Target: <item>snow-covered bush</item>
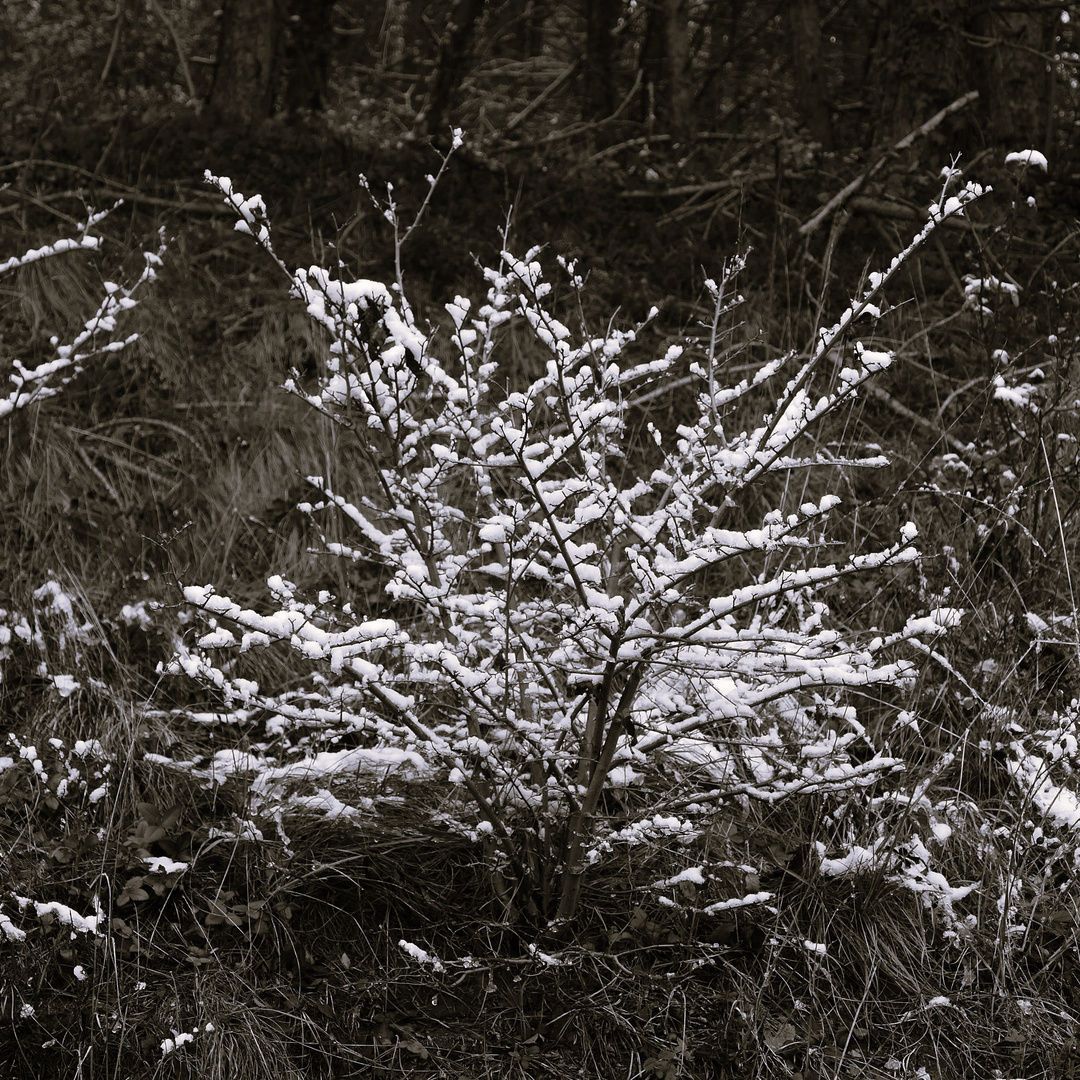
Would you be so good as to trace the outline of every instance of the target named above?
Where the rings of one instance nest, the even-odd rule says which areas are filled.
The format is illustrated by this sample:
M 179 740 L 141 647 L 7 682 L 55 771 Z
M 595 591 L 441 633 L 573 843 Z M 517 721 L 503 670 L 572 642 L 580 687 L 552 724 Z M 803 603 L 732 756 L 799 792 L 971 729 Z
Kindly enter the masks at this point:
M 783 478 L 886 462 L 882 457 L 843 461 L 811 440 L 811 430 L 892 362 L 892 355 L 848 343 L 861 316 L 877 317 L 883 286 L 940 224 L 981 194 L 975 184 L 933 206 L 924 228 L 884 272 L 872 274 L 835 325 L 821 332 L 809 356 L 780 355 L 737 384 L 724 380 L 716 329 L 734 305 L 738 259 L 709 287 L 715 314 L 701 355 L 673 346 L 661 356 L 637 361 L 639 329 L 576 333 L 558 319 L 536 249 L 485 270 L 486 296 L 479 304 L 461 295 L 448 305 L 446 334 L 419 325 L 399 273 L 394 284 L 340 278 L 320 266 L 290 272 L 274 253 L 264 203 L 209 175 L 239 216 L 238 224 L 291 275 L 293 293 L 331 337 L 330 360 L 314 389 L 286 384 L 359 446 L 374 479 L 361 496 L 347 496 L 325 476 L 307 477 L 321 497 L 300 506 L 315 522 L 336 514 L 351 531 L 346 539 L 325 540 L 326 553 L 343 561 L 376 561 L 389 577 L 387 609 L 367 609 L 353 597 L 302 597 L 288 580 L 269 579 L 273 603 L 265 614 L 244 608 L 206 583 L 183 588 L 207 628 L 179 652 L 171 667 L 215 689 L 229 712 L 264 721 L 272 740 L 220 753 L 205 773 L 210 781 L 252 772 L 253 806 L 280 823 L 288 804 L 346 817 L 377 811 L 379 786 L 393 774 L 441 784 L 440 818 L 484 844 L 496 893 L 510 912 L 558 925 L 575 917 L 583 875 L 605 847 L 629 836 L 687 831 L 722 798 L 781 799 L 791 794 L 862 787 L 901 767 L 883 739 L 871 737 L 856 705 L 870 687 L 884 701 L 917 671 L 904 649 L 956 626 L 961 612 L 939 608 L 890 631 L 845 632 L 831 624 L 825 593 L 848 576 L 877 573 L 917 560 L 915 524 L 907 523 L 888 547 L 829 555 L 834 495 L 792 501 Z M 243 653 L 288 647 L 311 669 L 311 684 L 275 697 L 240 675 Z M 687 373 L 698 387 L 691 418 L 669 433 L 631 419 L 636 400 Z M 512 321 L 525 325 L 544 361 L 535 378 L 513 370 L 503 346 Z M 404 243 L 391 194 L 382 210 Z M 574 290 L 584 286 L 572 263 L 561 263 Z M 617 790 L 618 821 L 604 799 Z
M 129 288 L 110 281 L 103 282 L 104 295 L 96 311 L 86 320 L 82 329 L 70 342 L 61 344 L 59 337 L 54 336 L 50 341 L 55 356 L 29 368 L 18 358 L 12 358 L 7 380 L 13 386 L 0 400 L 0 420 L 28 405 L 56 395 L 85 369 L 88 362 L 105 354 L 122 350 L 136 340 L 139 335 L 116 336 L 118 324 L 124 313 L 135 307 L 139 301 L 134 295 L 142 284 L 154 281 L 165 248 L 163 241 L 155 252 L 143 252 L 144 268 L 137 280 Z M 33 263 L 69 252 L 99 250 L 104 240 L 90 231 L 110 214 L 110 210 L 89 213 L 85 223 L 79 225 L 76 236 L 64 238 L 0 262 L 0 277 Z

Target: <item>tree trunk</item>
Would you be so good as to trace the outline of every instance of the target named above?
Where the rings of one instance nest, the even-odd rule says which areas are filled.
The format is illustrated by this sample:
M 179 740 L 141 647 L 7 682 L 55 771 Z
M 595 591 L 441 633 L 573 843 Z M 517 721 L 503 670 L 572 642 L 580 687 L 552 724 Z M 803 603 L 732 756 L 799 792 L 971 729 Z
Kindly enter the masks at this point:
M 792 0 L 788 6 L 788 29 L 792 57 L 797 109 L 813 139 L 827 150 L 832 148 L 833 141 L 831 111 L 825 75 L 821 59 L 821 29 L 820 16 L 816 0 Z
M 947 152 L 975 153 L 990 144 L 1027 147 L 1045 131 L 1048 89 L 1043 52 L 1047 38 L 1047 22 L 1059 18 L 1059 11 L 1036 3 L 999 6 L 984 0 L 886 0 L 880 22 L 880 30 L 869 70 L 873 83 L 870 92 L 875 112 L 877 142 L 886 142 L 903 135 L 966 92 L 977 88 L 980 97 L 973 109 L 962 112 L 939 135 Z
M 286 106 L 290 114 L 302 109 L 322 110 L 328 90 L 332 37 L 331 14 L 335 0 L 290 0 L 289 32 L 285 52 L 287 77 L 286 88 Z
M 1057 64 L 1049 61 L 1045 67 L 1043 83 L 1042 107 L 1043 111 L 1042 136 L 1042 150 L 1049 158 L 1051 163 L 1057 163 L 1057 99 L 1058 83 Z M 1055 55 L 1059 44 L 1058 29 L 1058 18 L 1051 21 L 1048 17 L 1043 28 L 1043 52 L 1047 55 Z
M 669 75 L 670 129 L 673 138 L 678 141 L 690 134 L 692 126 L 694 95 L 689 79 L 690 69 L 690 50 L 687 0 L 667 0 L 666 40 Z
M 402 11 L 402 61 L 400 66 L 402 71 L 412 74 L 422 73 L 435 56 L 435 48 L 431 33 L 424 19 L 425 0 L 400 0 Z
M 742 99 L 728 83 L 728 75 L 732 67 L 740 31 L 743 8 L 742 0 L 729 0 L 714 3 L 711 10 L 709 26 L 708 71 L 704 88 L 698 99 L 712 124 L 723 114 L 725 101 L 730 99 L 737 103 Z M 736 109 L 734 118 L 736 131 L 739 124 L 740 110 Z
M 252 130 L 272 115 L 281 61 L 284 15 L 281 0 L 224 0 L 215 72 L 207 103 L 209 115 L 216 121 L 228 127 L 245 130 Z
M 687 0 L 652 0 L 648 9 L 639 62 L 644 84 L 644 120 L 650 133 L 657 122 L 677 140 L 685 137 L 691 128 L 694 108 L 694 91 L 689 81 L 690 67 L 690 48 Z
M 586 11 L 586 39 L 583 96 L 583 115 L 586 120 L 597 120 L 611 115 L 615 108 L 614 69 L 614 42 L 613 33 L 619 12 L 619 0 L 584 0 Z
M 961 0 L 942 4 L 931 0 L 886 0 L 879 22 L 879 31 L 869 69 L 871 82 L 868 91 L 873 117 L 873 142 L 880 144 L 894 142 L 973 87 L 967 51 L 958 32 L 962 24 Z M 956 145 L 949 150 L 969 150 L 970 146 Z
M 512 37 L 514 52 L 523 59 L 527 59 L 542 55 L 544 41 L 545 21 L 550 0 L 514 0 L 512 7 L 514 22 Z
M 980 2 L 969 20 L 967 41 L 971 56 L 974 81 L 980 92 L 979 112 L 983 120 L 989 141 L 1002 145 L 1013 142 L 1023 142 L 1025 147 L 1045 132 L 1047 126 L 1044 104 L 1049 89 L 1046 79 L 1046 62 L 1042 55 L 1047 41 L 1046 23 L 1053 25 L 1059 17 L 1059 10 L 993 10 L 990 4 Z
M 639 66 L 643 76 L 642 118 L 649 136 L 653 134 L 658 117 L 664 114 L 663 86 L 664 82 L 664 65 L 666 50 L 666 30 L 665 13 L 657 1 L 653 0 L 648 8 L 639 61 Z
M 445 122 L 445 118 L 455 92 L 465 78 L 468 61 L 477 24 L 484 5 L 484 0 L 457 0 L 453 9 L 441 43 L 425 106 L 421 115 L 421 128 L 431 134 L 439 133 Z

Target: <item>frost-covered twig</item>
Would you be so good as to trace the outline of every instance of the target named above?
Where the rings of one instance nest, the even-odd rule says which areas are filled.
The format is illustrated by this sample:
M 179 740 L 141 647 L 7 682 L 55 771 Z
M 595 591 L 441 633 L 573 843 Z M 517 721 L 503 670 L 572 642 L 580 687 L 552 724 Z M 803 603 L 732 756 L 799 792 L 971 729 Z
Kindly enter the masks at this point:
M 87 363 L 97 357 L 122 350 L 139 338 L 133 333 L 121 338 L 115 336 L 119 320 L 140 301 L 134 296 L 140 285 L 155 281 L 157 268 L 161 266 L 165 248 L 163 233 L 157 252 L 143 252 L 144 268 L 137 280 L 128 288 L 110 281 L 104 283 L 105 295 L 94 314 L 85 322 L 82 330 L 69 342 L 62 344 L 55 335 L 50 341 L 56 355 L 31 368 L 15 357 L 11 362 L 13 370 L 7 377 L 13 388 L 0 401 L 0 420 L 28 405 L 56 395 L 85 369 Z M 0 263 L 0 274 L 44 259 L 75 250 L 98 250 L 103 239 L 89 234 L 89 229 L 107 216 L 110 210 L 90 214 L 77 238 L 66 238 Z
M 634 357 L 640 329 L 574 332 L 557 317 L 536 248 L 484 270 L 488 295 L 478 306 L 462 295 L 446 306 L 450 329 L 441 342 L 419 324 L 398 282 L 348 281 L 316 266 L 290 273 L 294 294 L 330 336 L 329 362 L 315 389 L 301 394 L 320 413 L 343 421 L 374 474 L 372 489 L 350 496 L 322 476 L 307 478 L 320 498 L 300 507 L 314 518 L 336 513 L 345 532 L 325 546 L 333 557 L 379 562 L 389 577 L 387 595 L 416 614 L 400 622 L 363 614 L 325 594 L 306 602 L 280 577 L 270 580 L 277 607 L 267 615 L 244 609 L 208 586 L 187 586 L 185 596 L 211 625 L 172 665 L 249 705 L 259 692 L 211 655 L 285 644 L 320 673 L 323 690 L 305 716 L 347 704 L 348 724 L 381 744 L 418 752 L 460 797 L 463 829 L 471 802 L 479 833 L 496 839 L 494 873 L 514 872 L 518 904 L 547 904 L 547 917 L 570 920 L 596 842 L 599 799 L 618 763 L 648 764 L 692 736 L 732 763 L 717 785 L 726 795 L 778 799 L 803 791 L 857 788 L 902 764 L 877 746 L 866 761 L 850 754 L 869 742 L 852 695 L 875 685 L 903 689 L 917 669 L 903 651 L 958 624 L 960 613 L 947 608 L 910 621 L 897 633 L 848 634 L 832 626 L 823 591 L 850 576 L 878 573 L 918 559 L 911 522 L 893 545 L 830 559 L 826 537 L 835 495 L 773 508 L 752 527 L 734 523 L 763 498 L 762 480 L 774 472 L 833 465 L 824 455 L 799 456 L 798 443 L 894 359 L 856 342 L 833 390 L 815 399 L 810 386 L 824 356 L 835 356 L 860 315 L 877 316 L 876 298 L 888 280 L 937 228 L 981 193 L 971 185 L 934 206 L 921 232 L 816 341 L 807 360 L 738 435 L 724 427 L 794 359 L 781 355 L 735 386 L 724 386 L 715 362 L 718 329 L 740 262 L 712 289 L 715 310 L 705 362 L 691 357 L 690 372 L 702 385 L 695 417 L 668 434 L 649 428 L 660 462 L 648 475 L 623 468 L 643 457 L 628 419 L 629 393 L 683 376 L 685 350 L 677 345 L 654 359 Z M 542 366 L 529 380 L 501 360 L 503 328 L 513 320 L 527 328 Z M 213 178 L 241 217 L 238 225 L 273 253 L 262 199 L 239 196 L 226 178 Z M 516 839 L 524 827 L 550 856 L 531 872 Z M 564 264 L 573 290 L 584 287 L 572 264 Z M 402 243 L 392 202 L 387 211 Z M 853 463 L 881 466 L 880 456 Z

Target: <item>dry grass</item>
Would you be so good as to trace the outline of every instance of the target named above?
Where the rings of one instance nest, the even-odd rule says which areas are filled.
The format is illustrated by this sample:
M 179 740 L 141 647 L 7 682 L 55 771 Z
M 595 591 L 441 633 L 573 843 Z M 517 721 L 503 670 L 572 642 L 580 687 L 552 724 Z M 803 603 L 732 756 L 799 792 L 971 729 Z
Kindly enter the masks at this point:
M 292 506 L 312 472 L 360 490 L 370 469 L 339 433 L 276 389 L 288 369 L 321 364 L 324 344 L 273 278 L 218 234 L 185 237 L 137 318 L 144 338 L 58 399 L 8 422 L 0 481 L 8 572 L 3 578 L 0 710 L 20 747 L 35 745 L 47 782 L 20 756 L 0 771 L 0 910 L 28 935 L 0 949 L 0 1063 L 11 1077 L 388 1077 L 881 1078 L 1020 1076 L 1033 1080 L 1075 1076 L 1078 1021 L 1076 839 L 1045 817 L 1009 771 L 1017 743 L 1035 752 L 1044 727 L 1075 732 L 1076 615 L 1068 569 L 1076 563 L 1074 516 L 1080 493 L 1072 451 L 1074 356 L 1064 341 L 1041 360 L 1053 407 L 1028 422 L 989 402 L 985 368 L 973 373 L 966 357 L 1005 339 L 1036 343 L 1075 314 L 1060 293 L 1032 326 L 1016 315 L 943 321 L 958 299 L 898 311 L 879 327 L 880 341 L 914 354 L 886 390 L 972 449 L 965 466 L 880 399 L 862 401 L 821 439 L 847 447 L 880 442 L 897 462 L 886 474 L 844 473 L 853 546 L 885 537 L 905 504 L 920 523 L 929 560 L 880 591 L 852 587 L 833 604 L 840 622 L 887 627 L 916 604 L 956 603 L 970 611 L 964 630 L 929 661 L 916 696 L 919 727 L 874 731 L 881 703 L 866 701 L 869 732 L 907 760 L 906 777 L 862 792 L 798 796 L 774 806 L 739 798 L 718 799 L 695 837 L 612 847 L 591 870 L 571 937 L 551 938 L 544 926 L 510 922 L 494 896 L 483 851 L 443 823 L 456 809 L 439 785 L 371 781 L 381 809 L 365 819 L 331 822 L 297 814 L 261 819 L 262 840 L 243 835 L 254 795 L 240 777 L 215 785 L 168 761 L 207 763 L 218 750 L 267 742 L 265 715 L 206 724 L 213 696 L 157 674 L 182 629 L 170 608 L 121 614 L 140 599 L 176 604 L 171 582 L 229 582 L 233 597 L 257 604 L 271 570 L 303 585 L 378 600 L 380 579 L 361 565 L 350 579 L 312 553 L 314 529 Z M 4 334 L 29 356 L 74 312 L 93 307 L 103 269 L 71 259 L 16 278 L 4 305 Z M 886 867 L 841 877 L 821 873 L 821 859 L 887 837 L 887 851 L 935 834 L 934 867 L 953 885 L 974 886 L 951 910 Z M 741 326 L 727 328 L 736 367 L 756 360 L 756 326 L 803 341 L 804 310 L 770 309 L 761 289 Z M 99 898 L 108 934 L 81 934 L 18 907 L 15 896 L 68 905 L 86 916 Z M 261 655 L 250 670 L 271 690 L 292 686 L 294 667 Z M 678 394 L 643 404 L 640 418 L 666 428 L 681 420 Z M 74 604 L 70 620 L 35 590 L 52 575 Z M 678 805 L 678 777 L 648 775 L 651 797 Z M 628 788 L 601 805 L 611 821 L 624 820 L 639 794 Z M 709 913 L 710 904 L 761 890 L 771 901 Z M 1045 769 L 1057 784 L 1074 780 L 1068 751 Z M 509 338 L 524 374 L 536 361 L 525 339 Z M 148 869 L 147 857 L 189 863 L 184 874 Z M 412 961 L 399 941 L 426 949 L 444 968 Z M 692 866 L 704 881 L 656 886 Z M 194 1038 L 164 1056 L 161 1041 L 186 1033 Z M 71 675 L 81 686 L 67 697 L 54 675 Z M 75 754 L 76 741 L 94 739 L 101 752 Z M 788 499 L 814 497 L 792 479 Z M 1024 618 L 1031 611 L 1049 622 L 1045 633 Z M 13 633 L 23 615 L 32 639 Z

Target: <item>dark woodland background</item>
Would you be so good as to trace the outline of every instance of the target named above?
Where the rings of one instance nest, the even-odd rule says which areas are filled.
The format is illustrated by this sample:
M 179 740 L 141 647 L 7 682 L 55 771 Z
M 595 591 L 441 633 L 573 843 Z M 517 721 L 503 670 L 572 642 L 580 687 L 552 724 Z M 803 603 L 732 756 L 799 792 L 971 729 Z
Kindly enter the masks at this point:
M 702 280 L 737 252 L 753 249 L 742 284 L 756 299 L 748 337 L 767 333 L 774 348 L 804 349 L 818 326 L 842 310 L 865 270 L 890 260 L 944 189 L 940 170 L 954 163 L 970 178 L 1037 200 L 1037 211 L 1018 215 L 1009 193 L 996 200 L 982 233 L 951 227 L 956 245 L 936 241 L 907 278 L 924 311 L 964 302 L 964 273 L 1002 272 L 1002 255 L 981 240 L 1007 229 L 1011 281 L 1065 282 L 1080 191 L 1075 25 L 1062 4 L 843 0 L 836 2 L 462 0 L 369 2 L 210 0 L 7 3 L 0 15 L 0 238 L 12 252 L 69 230 L 85 211 L 125 200 L 106 225 L 120 252 L 164 227 L 169 244 L 167 297 L 146 321 L 136 364 L 114 363 L 78 397 L 81 428 L 187 405 L 181 426 L 207 418 L 191 405 L 235 396 L 238 382 L 266 393 L 290 370 L 315 364 L 305 318 L 282 305 L 277 271 L 251 253 L 202 171 L 231 176 L 239 191 L 264 195 L 280 253 L 291 266 L 339 259 L 350 273 L 387 281 L 394 265 L 393 236 L 357 181 L 362 172 L 378 194 L 391 181 L 404 221 L 419 207 L 454 126 L 466 137 L 405 255 L 404 270 L 422 317 L 479 280 L 475 261 L 495 259 L 504 241 L 520 252 L 535 244 L 577 260 L 588 278 L 592 318 L 639 318 L 659 304 L 658 333 L 695 334 Z M 40 360 L 90 295 L 42 270 L 42 292 L 7 305 L 0 333 L 13 353 Z M 46 508 L 58 527 L 94 537 L 117 505 L 90 474 L 83 491 Z M 960 383 L 990 370 L 994 341 L 949 338 L 940 342 Z M 125 523 L 153 535 L 173 525 L 173 511 L 119 501 Z M 1025 170 L 1018 190 L 1004 154 L 1030 148 L 1044 152 L 1051 168 Z M 141 571 L 161 567 L 157 552 L 135 535 L 120 561 Z M 922 411 L 926 380 L 897 394 L 900 407 Z M 251 495 L 255 517 L 279 519 L 280 499 Z M 246 421 L 230 413 L 227 439 L 247 441 Z M 11 507 L 26 506 L 26 489 L 14 487 Z M 23 534 L 20 551 L 49 551 Z
M 1080 509 L 1077 295 L 1080 194 L 1078 7 L 1021 0 L 338 0 L 7 0 L 0 9 L 0 261 L 75 233 L 88 208 L 110 208 L 103 250 L 28 262 L 0 279 L 0 363 L 44 364 L 99 305 L 104 282 L 135 280 L 161 229 L 167 248 L 159 276 L 117 333 L 140 335 L 126 350 L 98 355 L 61 392 L 0 418 L 0 726 L 47 763 L 0 743 L 0 901 L 26 941 L 0 941 L 0 1077 L 529 1077 L 952 1080 L 959 1076 L 1076 1077 L 1080 1071 L 1076 827 L 1058 829 L 1035 803 L 1041 778 L 1016 777 L 1017 747 L 1053 761 L 1054 782 L 1076 789 L 1080 613 L 1073 587 Z M 303 477 L 331 473 L 334 432 L 280 383 L 317 384 L 327 342 L 203 175 L 206 169 L 265 199 L 277 252 L 288 266 L 343 266 L 342 276 L 395 280 L 395 236 L 357 178 L 383 198 L 390 182 L 404 223 L 421 207 L 456 127 L 465 134 L 400 260 L 417 317 L 436 327 L 454 293 L 478 298 L 502 247 L 577 258 L 588 289 L 552 299 L 576 327 L 628 326 L 659 305 L 637 345 L 659 357 L 675 342 L 706 352 L 715 307 L 702 285 L 738 253 L 749 253 L 718 355 L 740 380 L 783 352 L 803 357 L 867 279 L 907 245 L 945 189 L 947 167 L 994 189 L 903 264 L 859 339 L 898 358 L 816 437 L 820 453 L 886 453 L 888 469 L 838 471 L 846 543 L 877 546 L 914 519 L 925 559 L 916 570 L 850 586 L 829 600 L 838 625 L 886 629 L 931 606 L 963 606 L 963 630 L 942 639 L 914 696 L 912 729 L 886 732 L 907 759 L 909 788 L 726 807 L 701 840 L 727 896 L 772 892 L 775 906 L 733 910 L 708 924 L 652 894 L 692 856 L 676 841 L 609 854 L 590 881 L 565 964 L 536 961 L 536 929 L 499 922 L 477 845 L 431 824 L 445 792 L 432 784 L 421 806 L 354 823 L 314 819 L 251 843 L 210 839 L 248 795 L 199 785 L 172 766 L 257 736 L 255 722 L 207 723 L 221 703 L 195 683 L 161 675 L 184 634 L 176 583 L 218 583 L 237 603 L 265 606 L 267 575 L 384 604 L 386 579 L 364 564 L 343 570 L 312 554 L 320 536 L 295 505 L 312 494 Z M 898 817 L 922 832 L 930 799 L 954 832 L 940 859 L 952 883 L 973 882 L 961 931 L 882 870 L 840 878 L 815 873 L 819 837 L 838 850 L 877 843 L 870 826 L 893 793 Z M 110 909 L 108 939 L 79 938 L 17 906 L 15 896 Z M 677 429 L 693 390 L 688 376 L 641 398 L 634 431 Z M 483 980 L 419 966 L 400 951 L 405 938 L 446 957 L 483 957 Z M 68 764 L 110 788 L 111 802 L 57 794 Z M 524 369 L 540 355 L 527 335 L 508 332 L 499 347 Z M 269 656 L 259 678 L 278 689 L 294 686 L 296 670 Z M 164 1035 L 199 1030 L 193 1046 L 162 1056 Z M 160 857 L 193 862 L 187 877 L 146 868 Z M 1050 166 L 1006 164 L 1006 154 L 1038 149 Z M 50 602 L 60 587 L 76 602 L 69 626 Z M 82 690 L 62 697 L 49 672 L 78 678 Z M 66 749 L 99 738 L 101 762 Z M 747 522 L 777 504 L 747 499 Z
M 129 197 L 131 212 L 175 223 L 214 212 L 200 182 L 203 167 L 232 175 L 242 190 L 261 190 L 276 221 L 333 242 L 345 260 L 378 261 L 370 245 L 358 249 L 356 219 L 368 209 L 355 177 L 395 181 L 405 207 L 435 160 L 425 142 L 446 145 L 451 125 L 463 128 L 469 149 L 435 204 L 436 215 L 411 267 L 438 294 L 469 264 L 469 249 L 496 242 L 505 212 L 514 206 L 514 236 L 587 257 L 605 300 L 624 303 L 691 291 L 701 266 L 747 242 L 768 253 L 769 265 L 821 256 L 798 229 L 823 202 L 868 170 L 844 251 L 857 268 L 905 216 L 934 196 L 938 170 L 959 154 L 959 166 L 991 182 L 1007 150 L 1039 148 L 1052 164 L 1040 207 L 1058 223 L 1074 212 L 1077 99 L 1073 26 L 1062 4 L 967 2 L 758 2 L 488 0 L 361 2 L 229 0 L 222 6 L 193 0 L 8 3 L 2 15 L 0 91 L 3 99 L 0 213 L 23 223 L 70 208 L 72 198 Z M 965 103 L 899 152 L 895 144 L 960 98 Z
M 660 306 L 654 332 L 671 341 L 699 333 L 701 283 L 734 254 L 753 249 L 740 285 L 753 300 L 741 336 L 756 361 L 755 340 L 798 351 L 845 306 L 867 268 L 884 265 L 903 247 L 943 189 L 942 168 L 956 164 L 966 177 L 998 188 L 975 231 L 954 222 L 903 278 L 927 325 L 969 301 L 965 276 L 997 276 L 1032 289 L 1022 312 L 999 311 L 992 327 L 895 328 L 914 351 L 941 357 L 930 380 L 898 368 L 884 438 L 940 435 L 941 424 L 908 422 L 949 401 L 947 420 L 982 424 L 985 399 L 951 391 L 995 371 L 994 350 L 1047 329 L 1072 303 L 1068 285 L 1079 193 L 1077 51 L 1069 8 L 1045 3 L 801 2 L 477 0 L 368 2 L 208 0 L 6 3 L 0 17 L 0 238 L 11 253 L 65 234 L 86 212 L 125 200 L 104 226 L 118 260 L 164 227 L 167 286 L 142 309 L 139 345 L 64 395 L 79 431 L 160 416 L 192 437 L 140 429 L 141 452 L 169 455 L 175 466 L 157 495 L 104 488 L 82 454 L 111 477 L 113 464 L 75 451 L 61 494 L 33 468 L 9 484 L 6 522 L 31 577 L 55 565 L 50 536 L 66 535 L 73 567 L 97 567 L 102 531 L 117 538 L 117 569 L 141 573 L 163 569 L 162 553 L 146 540 L 184 521 L 215 518 L 217 563 L 206 566 L 204 542 L 184 554 L 198 566 L 262 579 L 276 568 L 258 527 L 235 533 L 205 501 L 193 447 L 216 443 L 232 469 L 215 497 L 276 528 L 298 491 L 279 491 L 283 465 L 270 454 L 240 488 L 237 448 L 265 444 L 269 413 L 281 414 L 278 385 L 290 369 L 315 370 L 318 349 L 304 315 L 284 299 L 278 270 L 253 254 L 202 172 L 231 176 L 238 191 L 264 195 L 280 254 L 290 266 L 341 260 L 347 273 L 388 281 L 394 269 L 393 234 L 357 180 L 364 173 L 379 194 L 390 181 L 404 221 L 421 205 L 453 126 L 466 138 L 404 254 L 404 272 L 422 319 L 479 283 L 476 259 L 490 265 L 504 245 L 576 258 L 588 279 L 586 320 L 635 319 Z M 46 263 L 8 293 L 0 342 L 11 354 L 39 362 L 93 300 L 92 277 L 65 276 Z M 1006 168 L 1005 154 L 1032 147 L 1047 155 L 1050 170 Z M 244 406 L 211 416 L 203 402 L 238 401 Z M 934 442 L 909 450 L 917 462 Z

